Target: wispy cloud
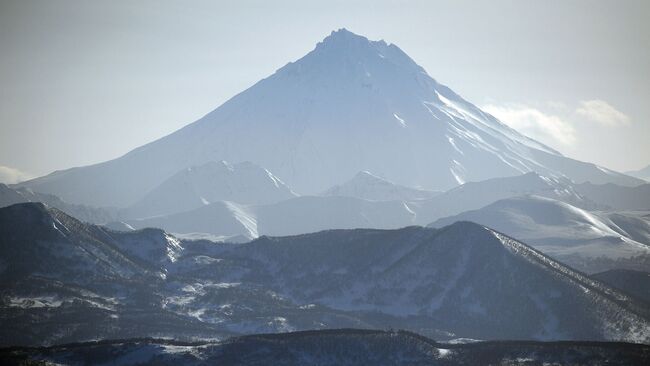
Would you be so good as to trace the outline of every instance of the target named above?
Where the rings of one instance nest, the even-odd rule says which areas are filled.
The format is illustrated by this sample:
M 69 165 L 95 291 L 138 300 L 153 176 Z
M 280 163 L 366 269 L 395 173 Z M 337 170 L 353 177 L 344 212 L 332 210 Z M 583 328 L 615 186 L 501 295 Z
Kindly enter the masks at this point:
M 630 118 L 625 114 L 603 100 L 589 100 L 587 101 L 581 101 L 579 106 L 576 110 L 576 114 L 589 120 L 596 122 L 605 126 L 615 127 L 616 126 L 626 125 L 630 123 Z
M 588 124 L 595 123 L 604 128 L 624 126 L 630 124 L 630 118 L 625 114 L 603 100 L 584 100 L 574 107 L 557 101 L 550 101 L 543 103 L 537 103 L 533 106 L 524 104 L 489 104 L 482 106 L 483 110 L 493 115 L 511 127 L 530 137 L 552 146 L 568 146 L 575 147 L 579 135 L 575 129 L 585 128 Z
M 33 178 L 31 175 L 16 169 L 10 167 L 4 166 L 0 166 L 0 183 L 12 184 L 20 182 L 26 180 Z
M 497 105 L 490 104 L 481 107 L 483 109 L 511 127 L 526 135 L 542 142 L 549 143 L 558 142 L 564 145 L 571 145 L 576 141 L 575 130 L 569 122 L 556 115 L 545 113 L 538 109 L 533 107 L 521 104 Z

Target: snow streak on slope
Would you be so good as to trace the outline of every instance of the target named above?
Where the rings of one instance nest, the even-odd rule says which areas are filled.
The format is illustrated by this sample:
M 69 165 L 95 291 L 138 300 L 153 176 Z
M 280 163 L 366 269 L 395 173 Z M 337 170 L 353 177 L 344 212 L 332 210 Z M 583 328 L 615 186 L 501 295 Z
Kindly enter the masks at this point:
M 597 300 L 602 303 L 604 308 L 613 308 L 633 301 L 629 297 L 581 274 L 549 258 L 527 246 L 519 242 L 497 232 L 490 230 L 491 233 L 503 243 L 503 245 L 514 253 L 525 258 L 545 270 L 555 272 L 557 277 L 564 281 L 568 281 L 582 288 L 585 293 L 595 292 L 604 295 Z M 620 313 L 614 318 L 610 317 L 604 327 L 603 331 L 608 337 L 613 338 L 624 339 L 629 342 L 643 343 L 650 337 L 650 329 L 642 317 L 634 313 Z
M 203 206 L 197 209 L 176 213 L 169 215 L 164 215 L 142 219 L 129 220 L 128 223 L 135 228 L 158 227 L 170 232 L 179 233 L 208 233 L 221 236 L 243 236 L 249 239 L 254 238 L 258 236 L 257 224 L 257 219 L 254 212 L 246 206 L 227 201 L 222 201 Z

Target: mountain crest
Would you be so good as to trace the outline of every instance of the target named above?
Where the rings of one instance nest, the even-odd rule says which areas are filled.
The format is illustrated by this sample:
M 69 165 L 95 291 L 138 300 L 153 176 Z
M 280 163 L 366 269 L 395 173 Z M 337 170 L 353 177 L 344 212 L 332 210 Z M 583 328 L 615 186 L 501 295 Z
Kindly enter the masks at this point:
M 367 43 L 372 43 L 369 39 L 363 36 L 354 33 L 350 31 L 345 28 L 340 28 L 340 29 L 332 31 L 329 36 L 325 37 L 317 46 L 323 45 L 342 44 L 351 44 L 356 43 L 360 44 Z M 385 43 L 383 40 L 381 42 Z

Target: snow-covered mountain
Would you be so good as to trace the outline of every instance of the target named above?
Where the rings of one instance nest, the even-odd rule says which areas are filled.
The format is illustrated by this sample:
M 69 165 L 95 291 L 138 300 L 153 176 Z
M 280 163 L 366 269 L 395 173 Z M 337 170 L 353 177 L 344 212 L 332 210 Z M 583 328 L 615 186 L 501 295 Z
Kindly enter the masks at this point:
M 639 222 L 643 222 L 643 212 L 624 212 L 602 211 L 612 206 L 642 206 L 646 200 L 643 192 L 649 185 L 634 187 L 625 187 L 612 184 L 602 185 L 583 184 L 575 185 L 566 179 L 545 177 L 533 172 L 517 176 L 491 179 L 479 182 L 469 182 L 428 199 L 380 201 L 354 197 L 403 196 L 414 192 L 405 187 L 398 187 L 363 172 L 349 184 L 341 185 L 329 192 L 343 192 L 343 186 L 348 194 L 336 194 L 320 196 L 303 196 L 265 205 L 245 205 L 230 201 L 216 202 L 191 210 L 148 218 L 126 220 L 134 228 L 158 227 L 177 234 L 193 234 L 204 233 L 225 238 L 236 236 L 249 239 L 264 235 L 294 235 L 330 229 L 369 228 L 392 229 L 416 224 L 426 225 L 436 220 L 483 208 L 500 200 L 528 195 L 549 198 L 592 215 L 592 212 L 626 231 L 624 236 L 643 243 L 650 243 L 650 236 Z M 378 189 L 372 188 L 376 181 Z M 584 240 L 582 236 L 575 240 Z M 569 240 L 568 232 L 565 239 Z
M 186 168 L 166 180 L 125 211 L 126 216 L 134 218 L 142 218 L 154 216 L 165 215 L 191 210 L 217 201 L 231 201 L 243 204 L 268 204 L 298 196 L 283 182 L 267 170 L 249 162 L 230 164 L 224 161 L 219 162 L 209 162 L 200 166 Z
M 322 193 L 326 196 L 345 196 L 377 201 L 390 201 L 394 200 L 403 201 L 411 201 L 432 198 L 442 192 L 424 190 L 401 186 L 382 178 L 378 177 L 367 171 L 361 171 L 355 175 L 352 179 L 340 185 L 337 185 Z
M 96 205 L 125 207 L 135 203 L 163 181 L 185 168 L 213 161 L 252 161 L 282 177 L 289 186 L 304 194 L 317 194 L 363 170 L 368 170 L 397 184 L 431 190 L 445 190 L 462 183 L 535 171 L 547 176 L 565 176 L 578 183 L 585 182 L 636 185 L 643 181 L 592 164 L 573 160 L 536 141 L 521 135 L 432 78 L 396 45 L 380 41 L 372 41 L 341 28 L 328 36 L 303 58 L 288 64 L 231 99 L 199 120 L 165 137 L 136 149 L 119 158 L 95 165 L 60 171 L 20 184 L 38 191 L 55 194 L 69 202 Z
M 438 220 L 429 226 L 434 227 L 443 227 L 457 221 L 471 221 L 484 225 L 522 240 L 548 255 L 567 263 L 578 269 L 592 273 L 615 268 L 650 269 L 650 220 L 637 216 L 603 212 L 593 213 L 554 199 L 537 196 L 524 196 L 500 200 L 485 207 Z
M 46 273 L 50 277 L 81 285 L 98 282 L 108 279 L 130 279 L 137 276 L 149 276 L 158 277 L 164 272 L 163 267 L 174 261 L 182 249 L 178 240 L 159 229 L 149 229 L 136 232 L 116 232 L 103 227 L 81 222 L 57 209 L 48 207 L 39 202 L 31 203 L 18 204 L 0 209 L 0 236 L 2 243 L 0 250 L 0 257 L 4 261 L 0 278 L 7 280 L 40 275 Z
M 40 204 L 26 203 L 0 209 L 0 247 L 2 294 L 0 301 L 0 345 L 31 345 L 73 342 L 99 338 L 170 337 L 180 340 L 218 339 L 237 334 L 349 327 L 408 329 L 440 339 L 464 337 L 478 339 L 580 339 L 650 341 L 649 309 L 628 296 L 574 271 L 519 242 L 477 224 L 462 222 L 440 229 L 413 227 L 396 230 L 333 230 L 291 237 L 262 237 L 249 243 L 235 244 L 179 240 L 159 230 L 142 230 L 123 233 L 84 223 Z
M 556 199 L 584 209 L 593 209 L 609 207 L 605 204 L 594 201 L 578 193 L 570 181 L 560 178 L 549 178 L 533 172 L 517 176 L 491 179 L 479 182 L 470 182 L 428 199 L 382 201 L 358 198 L 354 196 L 379 197 L 416 195 L 422 191 L 397 186 L 363 172 L 351 181 L 328 191 L 332 195 L 316 196 L 303 196 L 265 205 L 244 205 L 233 202 L 218 202 L 192 210 L 148 218 L 126 220 L 135 228 L 158 227 L 177 234 L 204 233 L 226 237 L 237 235 L 251 239 L 263 235 L 294 235 L 330 229 L 367 228 L 391 229 L 415 224 L 426 225 L 438 219 L 481 208 L 502 199 L 531 194 Z M 605 186 L 608 192 L 616 192 L 620 189 L 634 197 L 642 187 L 623 187 L 610 184 Z
M 2 285 L 0 301 L 0 344 L 26 345 L 72 342 L 82 340 L 162 334 L 178 334 L 181 338 L 188 335 L 219 336 L 215 328 L 186 317 L 180 317 L 160 306 L 163 298 L 159 290 L 164 283 L 168 270 L 184 251 L 177 239 L 159 229 L 151 229 L 129 232 L 120 232 L 81 222 L 56 209 L 46 207 L 41 203 L 22 203 L 0 209 L 0 281 Z
M 458 214 L 470 210 L 476 210 L 501 199 L 530 194 L 557 199 L 584 208 L 596 208 L 600 205 L 586 198 L 575 191 L 571 182 L 566 179 L 546 177 L 534 172 L 530 172 L 522 175 L 502 178 L 495 178 L 477 182 L 470 182 L 445 192 L 431 199 L 412 203 L 412 208 L 417 214 L 417 224 L 426 225 L 437 219 Z

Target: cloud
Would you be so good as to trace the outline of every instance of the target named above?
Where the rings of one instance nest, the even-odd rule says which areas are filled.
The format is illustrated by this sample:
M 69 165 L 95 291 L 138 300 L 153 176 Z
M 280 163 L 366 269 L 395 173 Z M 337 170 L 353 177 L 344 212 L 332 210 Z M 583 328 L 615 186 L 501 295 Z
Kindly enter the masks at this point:
M 590 120 L 605 126 L 613 127 L 630 124 L 630 120 L 628 116 L 615 108 L 603 100 L 589 100 L 587 101 L 581 101 L 580 106 L 576 110 L 576 114 Z
M 0 183 L 13 184 L 21 182 L 32 178 L 32 176 L 28 174 L 13 168 L 5 166 L 0 166 Z
M 572 145 L 576 140 L 575 130 L 572 125 L 558 116 L 545 113 L 535 108 L 525 105 L 516 104 L 503 106 L 493 105 L 486 105 L 481 108 L 491 114 L 506 124 L 527 136 L 550 144 L 557 142 L 563 145 Z

